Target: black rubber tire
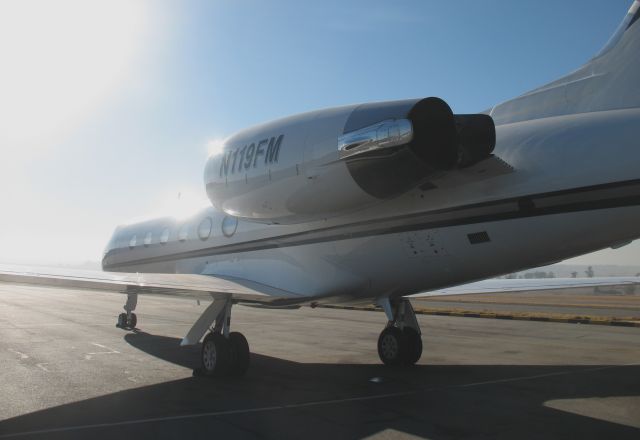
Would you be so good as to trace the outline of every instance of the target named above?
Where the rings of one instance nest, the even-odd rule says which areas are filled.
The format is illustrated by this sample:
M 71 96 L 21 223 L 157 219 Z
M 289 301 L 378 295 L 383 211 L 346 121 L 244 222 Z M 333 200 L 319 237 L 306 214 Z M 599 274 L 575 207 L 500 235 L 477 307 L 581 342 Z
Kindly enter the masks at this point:
M 135 329 L 137 324 L 137 315 L 134 313 L 131 314 L 131 319 L 127 321 L 127 327 L 130 329 Z
M 126 326 L 127 318 L 125 313 L 122 313 L 118 315 L 118 317 L 116 327 L 123 328 L 127 327 Z
M 403 331 L 404 343 L 403 361 L 403 365 L 413 365 L 420 359 L 423 349 L 421 337 L 419 333 L 413 328 L 409 327 L 405 327 Z
M 246 372 L 250 363 L 250 351 L 248 342 L 244 335 L 238 332 L 231 332 L 229 335 L 229 343 L 232 355 L 232 360 L 229 373 L 234 376 L 243 376 Z
M 230 344 L 228 340 L 218 333 L 209 333 L 203 341 L 202 346 L 201 356 L 202 372 L 206 375 L 219 377 L 228 373 L 231 362 L 231 355 Z M 212 355 L 212 350 L 215 350 L 215 356 Z
M 405 348 L 405 339 L 401 330 L 396 327 L 386 327 L 381 333 L 378 340 L 378 353 L 381 360 L 385 365 L 392 366 L 400 365 L 403 363 Z

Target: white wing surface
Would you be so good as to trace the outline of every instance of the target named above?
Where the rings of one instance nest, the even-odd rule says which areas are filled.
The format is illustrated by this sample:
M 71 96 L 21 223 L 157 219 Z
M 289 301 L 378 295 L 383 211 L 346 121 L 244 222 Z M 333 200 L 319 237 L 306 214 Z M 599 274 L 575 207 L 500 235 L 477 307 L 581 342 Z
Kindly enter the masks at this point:
M 245 303 L 268 304 L 276 306 L 304 302 L 306 296 L 248 280 L 208 275 L 182 274 L 122 273 L 53 268 L 0 265 L 0 282 L 75 289 L 109 291 L 126 294 L 133 293 L 203 299 L 230 298 Z M 417 294 L 410 297 L 432 297 L 474 294 L 542 292 L 547 291 L 584 292 L 584 289 L 617 290 L 627 293 L 635 292 L 640 284 L 640 277 L 602 277 L 598 278 L 512 279 L 491 279 Z
M 248 280 L 205 275 L 189 274 L 122 273 L 78 270 L 55 268 L 13 266 L 0 265 L 0 282 L 47 286 L 51 287 L 108 291 L 127 294 L 131 293 L 174 296 L 205 299 L 232 298 L 241 302 L 264 303 L 276 304 L 299 301 L 303 296 Z

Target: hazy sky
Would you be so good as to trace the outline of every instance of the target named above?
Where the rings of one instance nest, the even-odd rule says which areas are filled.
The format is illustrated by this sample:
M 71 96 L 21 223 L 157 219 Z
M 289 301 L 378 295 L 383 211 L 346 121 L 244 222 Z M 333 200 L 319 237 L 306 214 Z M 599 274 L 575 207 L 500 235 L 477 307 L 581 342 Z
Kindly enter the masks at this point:
M 72 264 L 98 259 L 115 225 L 166 210 L 186 209 L 205 202 L 202 176 L 208 145 L 246 126 L 298 112 L 349 103 L 439 95 L 458 113 L 480 111 L 577 68 L 601 48 L 631 5 L 631 0 L 495 1 L 486 0 L 398 1 L 213 1 L 59 0 L 54 1 L 8 0 L 0 2 L 0 185 L 0 263 Z M 618 250 L 594 254 L 572 261 L 591 264 L 635 264 L 640 253 L 640 243 Z

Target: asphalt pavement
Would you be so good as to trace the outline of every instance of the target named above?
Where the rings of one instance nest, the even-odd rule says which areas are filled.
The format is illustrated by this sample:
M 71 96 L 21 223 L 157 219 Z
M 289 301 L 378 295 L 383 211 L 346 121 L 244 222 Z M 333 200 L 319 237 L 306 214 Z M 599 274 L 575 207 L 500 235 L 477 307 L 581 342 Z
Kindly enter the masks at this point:
M 418 366 L 393 369 L 381 365 L 376 352 L 376 340 L 385 323 L 383 313 L 329 309 L 268 310 L 234 306 L 231 327 L 245 334 L 252 349 L 251 366 L 245 377 L 216 379 L 192 376 L 199 363 L 199 347 L 179 347 L 179 342 L 207 304 L 169 298 L 141 297 L 138 306 L 138 329 L 128 332 L 114 326 L 125 297 L 111 293 L 74 291 L 26 286 L 0 285 L 0 438 L 48 439 L 121 438 L 150 439 L 177 438 L 329 438 L 333 439 L 388 438 L 472 439 L 481 438 L 594 438 L 640 439 L 640 329 L 602 326 L 431 316 L 418 316 L 423 332 L 424 352 Z

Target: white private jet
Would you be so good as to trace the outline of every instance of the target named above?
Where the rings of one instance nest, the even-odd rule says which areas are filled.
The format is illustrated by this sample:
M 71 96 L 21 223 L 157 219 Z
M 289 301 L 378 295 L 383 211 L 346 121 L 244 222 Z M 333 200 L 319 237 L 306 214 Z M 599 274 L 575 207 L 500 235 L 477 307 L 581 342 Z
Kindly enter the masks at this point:
M 290 308 L 325 303 L 374 303 L 383 308 L 389 321 L 378 339 L 378 354 L 386 365 L 409 365 L 418 361 L 422 352 L 420 329 L 407 296 L 425 291 L 430 296 L 481 292 L 539 290 L 639 283 L 637 278 L 551 280 L 491 280 L 465 284 L 506 273 L 547 264 L 608 247 L 618 247 L 640 237 L 640 1 L 636 0 L 617 31 L 601 52 L 577 71 L 480 114 L 456 115 L 442 99 L 430 98 L 353 105 L 301 114 L 244 130 L 226 139 L 220 151 L 209 158 L 203 175 L 211 206 L 184 222 L 167 217 L 117 227 L 101 260 L 105 272 L 85 273 L 50 270 L 2 268 L 1 281 L 114 291 L 128 294 L 124 312 L 118 317 L 118 326 L 134 329 L 137 319 L 134 312 L 139 294 L 173 295 L 213 300 L 181 342 L 194 345 L 202 339 L 202 367 L 210 375 L 243 374 L 249 364 L 249 346 L 243 335 L 229 330 L 232 304 Z

